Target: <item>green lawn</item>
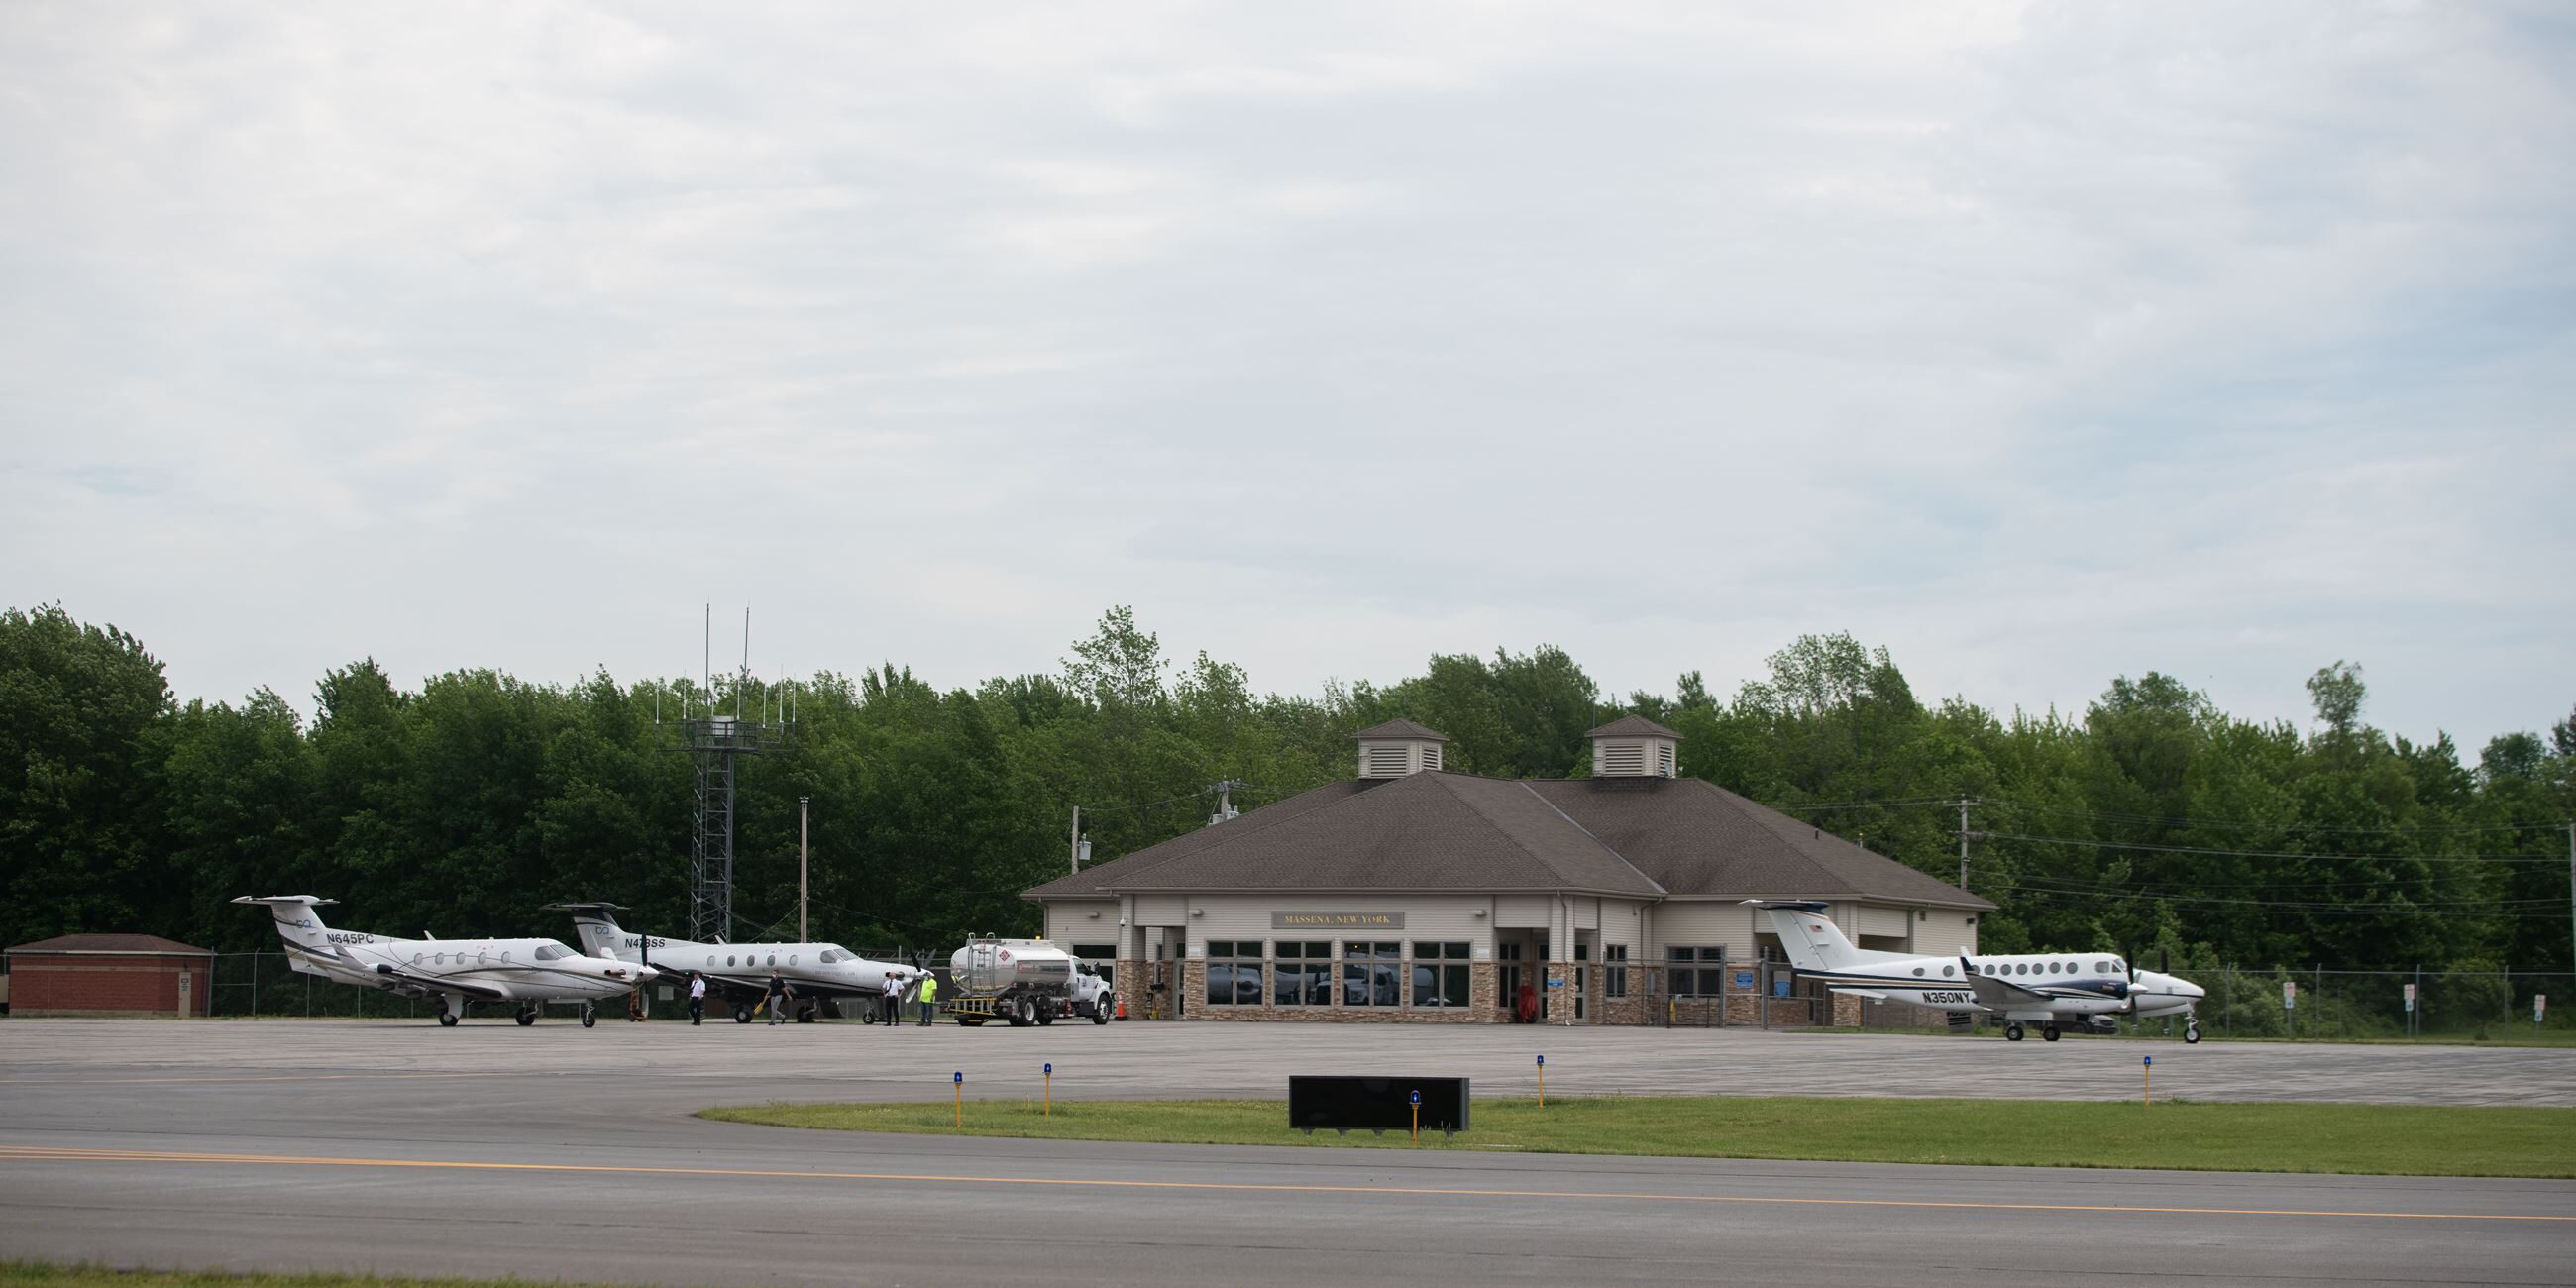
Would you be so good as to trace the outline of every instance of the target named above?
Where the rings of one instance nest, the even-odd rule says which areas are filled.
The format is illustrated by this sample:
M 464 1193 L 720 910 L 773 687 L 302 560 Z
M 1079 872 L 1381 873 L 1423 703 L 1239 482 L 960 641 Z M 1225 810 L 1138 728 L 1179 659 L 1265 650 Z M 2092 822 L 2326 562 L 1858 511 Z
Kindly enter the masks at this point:
M 530 1283 L 522 1280 L 425 1279 L 331 1274 L 232 1274 L 220 1272 L 125 1272 L 87 1267 L 65 1267 L 33 1262 L 0 1261 L 0 1288 L 494 1288 L 498 1285 Z
M 1991 1165 L 2416 1175 L 2576 1178 L 2576 1109 L 2229 1103 L 1711 1097 L 1550 1098 L 1544 1108 L 1527 1098 L 1480 1098 L 1472 1108 L 1472 1130 L 1448 1142 L 1431 1133 L 1414 1146 L 1403 1133 L 1305 1136 L 1287 1127 L 1283 1101 L 1058 1101 L 1050 1118 L 1035 1101 L 968 1101 L 963 1134 L 1166 1143 L 1393 1148 Z M 789 1127 L 925 1134 L 958 1134 L 950 1101 L 894 1104 L 777 1104 L 709 1109 L 701 1117 Z

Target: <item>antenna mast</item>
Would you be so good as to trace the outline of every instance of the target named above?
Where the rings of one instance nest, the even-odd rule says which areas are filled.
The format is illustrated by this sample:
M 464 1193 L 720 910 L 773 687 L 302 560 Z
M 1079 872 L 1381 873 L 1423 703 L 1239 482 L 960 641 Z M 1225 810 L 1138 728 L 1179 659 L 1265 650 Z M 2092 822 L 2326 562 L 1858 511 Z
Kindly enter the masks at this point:
M 690 938 L 704 942 L 727 941 L 734 923 L 732 900 L 737 834 L 735 815 L 738 759 L 780 749 L 788 737 L 788 726 L 771 722 L 765 701 L 758 721 L 744 719 L 744 692 L 748 687 L 749 611 L 746 607 L 743 669 L 737 674 L 734 715 L 718 715 L 712 687 L 712 603 L 704 609 L 702 675 L 708 700 L 695 718 L 685 714 L 677 724 L 678 744 L 667 749 L 688 754 L 693 766 L 692 846 L 690 860 Z

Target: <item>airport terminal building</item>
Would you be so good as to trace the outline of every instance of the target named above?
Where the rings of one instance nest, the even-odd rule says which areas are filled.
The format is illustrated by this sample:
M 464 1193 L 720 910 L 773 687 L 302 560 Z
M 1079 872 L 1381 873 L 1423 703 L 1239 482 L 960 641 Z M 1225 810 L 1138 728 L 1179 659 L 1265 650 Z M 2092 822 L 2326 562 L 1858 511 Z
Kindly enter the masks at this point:
M 1358 733 L 1357 777 L 1326 785 L 1026 891 L 1045 911 L 1046 937 L 1111 971 L 1131 1013 L 1201 1020 L 1503 1023 L 1537 1008 L 1550 1023 L 1667 1023 L 1690 998 L 1701 1015 L 1754 1005 L 1780 947 L 1745 899 L 1820 899 L 1861 948 L 1926 952 L 1974 951 L 1977 919 L 1994 904 L 1706 782 L 1678 776 L 1678 733 L 1634 715 L 1592 730 L 1592 778 L 1508 781 L 1443 771 L 1444 734 L 1400 719 Z M 1816 1022 L 1853 1022 L 1859 1004 L 1835 1005 Z

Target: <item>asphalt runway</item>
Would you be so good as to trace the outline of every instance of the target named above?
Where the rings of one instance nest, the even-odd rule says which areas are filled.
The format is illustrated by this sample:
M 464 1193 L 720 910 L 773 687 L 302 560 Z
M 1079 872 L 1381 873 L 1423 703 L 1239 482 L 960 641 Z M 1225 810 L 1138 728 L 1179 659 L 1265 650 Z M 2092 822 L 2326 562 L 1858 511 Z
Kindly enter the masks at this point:
M 2576 1284 L 2576 1183 L 2012 1169 L 1153 1146 L 804 1132 L 698 1121 L 690 1112 L 713 1103 L 939 1097 L 962 1068 L 972 1096 L 1032 1094 L 1040 1061 L 1058 1064 L 1058 1095 L 1274 1095 L 1288 1071 L 1468 1072 L 1485 1095 L 1523 1092 L 1521 1066 L 1543 1041 L 1551 1095 L 1622 1090 L 2117 1096 L 2133 1094 L 2138 1054 L 2156 1055 L 2158 1091 L 2233 1100 L 2209 1087 L 2261 1086 L 2275 1097 L 2566 1104 L 2576 1100 L 2576 1052 L 1993 1041 L 1573 1030 L 1146 1024 L 986 1030 L 789 1026 L 468 1023 L 67 1021 L 0 1020 L 0 1254 L 140 1266 L 323 1268 L 660 1284 L 1293 1283 L 1702 1282 L 2062 1285 L 2078 1282 Z

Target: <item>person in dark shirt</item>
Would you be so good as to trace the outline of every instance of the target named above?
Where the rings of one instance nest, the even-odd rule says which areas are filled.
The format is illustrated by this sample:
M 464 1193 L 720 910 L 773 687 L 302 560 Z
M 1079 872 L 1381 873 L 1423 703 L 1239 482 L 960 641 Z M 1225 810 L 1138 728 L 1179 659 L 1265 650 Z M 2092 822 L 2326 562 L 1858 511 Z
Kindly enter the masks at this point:
M 774 968 L 768 979 L 766 995 L 769 1005 L 769 1024 L 774 1025 L 781 1023 L 793 1000 L 793 991 Z

